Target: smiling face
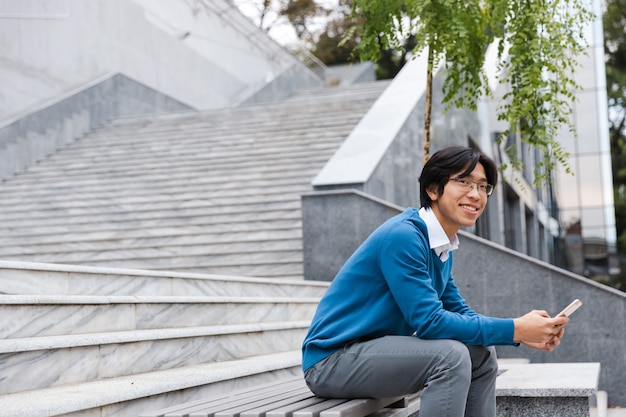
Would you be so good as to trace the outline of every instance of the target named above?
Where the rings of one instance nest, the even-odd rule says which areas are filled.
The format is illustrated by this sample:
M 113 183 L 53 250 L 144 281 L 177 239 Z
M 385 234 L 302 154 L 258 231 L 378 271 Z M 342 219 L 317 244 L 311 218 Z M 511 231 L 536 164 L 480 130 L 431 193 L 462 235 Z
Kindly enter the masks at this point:
M 427 190 L 428 194 L 432 201 L 431 208 L 447 235 L 451 237 L 458 232 L 461 227 L 466 227 L 473 226 L 484 210 L 488 199 L 486 193 L 479 191 L 475 185 L 470 191 L 454 181 L 448 181 L 445 186 L 441 195 L 438 195 L 436 187 L 434 186 Z M 470 174 L 462 178 L 477 183 L 487 183 L 487 178 L 485 170 L 482 164 L 478 163 Z M 450 178 L 456 177 L 464 171 L 460 171 L 456 175 L 452 175 Z

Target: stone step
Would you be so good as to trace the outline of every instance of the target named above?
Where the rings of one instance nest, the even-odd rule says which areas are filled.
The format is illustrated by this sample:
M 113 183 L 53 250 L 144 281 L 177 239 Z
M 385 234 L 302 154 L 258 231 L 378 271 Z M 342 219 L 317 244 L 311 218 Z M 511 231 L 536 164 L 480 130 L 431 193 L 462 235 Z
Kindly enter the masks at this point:
M 250 262 L 244 257 L 237 261 L 232 263 L 205 263 L 202 257 L 179 259 L 172 259 L 170 263 L 164 262 L 154 266 L 153 260 L 137 260 L 131 259 L 113 262 L 107 261 L 103 261 L 93 262 L 86 259 L 77 265 L 105 266 L 129 268 L 137 268 L 148 269 L 156 271 L 165 271 L 172 270 L 184 272 L 188 272 L 208 274 L 214 274 L 283 279 L 296 280 L 302 280 L 304 275 L 303 266 L 303 261 L 301 257 L 292 261 L 287 261 L 281 258 L 277 255 L 273 261 L 265 263 L 254 263 Z
M 110 201 L 114 199 L 117 205 L 122 206 L 143 205 L 154 203 L 164 206 L 168 204 L 175 205 L 185 201 L 201 200 L 220 201 L 220 199 L 245 198 L 249 199 L 258 196 L 266 197 L 276 195 L 291 196 L 296 199 L 300 193 L 308 191 L 310 187 L 301 183 L 274 186 L 265 188 L 248 188 L 217 190 L 212 190 L 202 187 L 198 189 L 192 189 L 164 190 L 158 194 L 135 195 L 131 194 L 112 196 L 103 195 L 100 199 L 96 196 L 79 200 L 46 198 L 46 208 L 40 208 L 42 198 L 29 202 L 24 202 L 17 207 L 8 205 L 0 205 L 0 214 L 10 216 L 11 213 L 19 213 L 23 215 L 22 210 L 39 213 L 63 209 L 77 208 L 76 209 L 104 207 L 110 206 Z
M 304 137 L 316 141 L 332 134 L 335 127 L 342 128 L 361 118 L 373 101 L 369 100 L 347 108 L 334 109 L 330 105 L 321 110 L 310 107 L 304 112 L 284 106 L 283 114 L 279 115 L 266 113 L 261 110 L 249 116 L 245 115 L 238 119 L 228 119 L 228 115 L 223 109 L 219 120 L 207 120 L 203 112 L 192 113 L 185 121 L 169 120 L 165 123 L 147 119 L 145 125 L 140 127 L 126 126 L 122 127 L 115 123 L 97 129 L 85 137 L 95 138 L 106 136 L 113 144 L 128 147 L 136 143 L 151 142 L 158 143 L 160 138 L 172 140 L 173 147 L 181 147 L 190 142 L 207 143 L 201 140 L 205 132 L 210 131 L 222 146 L 236 146 L 240 139 L 245 139 L 252 143 L 259 141 L 270 144 L 283 141 L 294 132 L 299 132 Z M 97 147 L 99 142 L 80 141 L 72 148 L 74 152 L 84 148 Z M 173 141 L 176 134 L 183 130 L 190 134 L 177 141 Z M 229 142 L 225 139 L 232 136 L 236 141 Z
M 371 101 L 377 98 L 385 88 L 384 83 L 380 83 L 365 91 L 357 91 L 359 87 L 354 85 L 355 90 L 341 92 L 328 90 L 323 94 L 306 96 L 297 94 L 286 100 L 252 105 L 209 109 L 200 111 L 204 121 L 217 125 L 229 123 L 235 123 L 239 120 L 243 123 L 253 119 L 255 115 L 260 114 L 270 119 L 275 119 L 286 116 L 295 117 L 300 117 L 306 114 L 306 110 L 314 109 L 316 114 L 326 113 L 333 114 L 338 110 L 344 110 L 360 106 L 364 102 Z M 149 128 L 160 123 L 170 125 L 184 123 L 189 120 L 197 120 L 194 116 L 197 112 L 188 111 L 165 114 L 159 114 L 146 117 L 138 116 L 132 116 L 121 118 L 115 121 L 113 125 L 124 126 L 130 126 L 139 131 Z
M 220 233 L 216 234 L 181 234 L 177 236 L 99 240 L 58 242 L 51 238 L 51 243 L 37 243 L 43 235 L 38 235 L 37 239 L 33 238 L 34 243 L 30 244 L 22 242 L 22 246 L 7 243 L 8 246 L 0 247 L 0 259 L 9 259 L 17 256 L 42 255 L 52 255 L 71 252 L 92 259 L 99 257 L 107 257 L 112 258 L 121 251 L 133 251 L 138 254 L 146 254 L 150 251 L 160 251 L 160 256 L 177 253 L 184 255 L 187 247 L 187 254 L 193 253 L 228 254 L 240 250 L 242 254 L 258 251 L 265 252 L 272 250 L 302 250 L 302 231 L 297 228 L 292 228 Z
M 105 262 L 112 265 L 116 261 L 135 260 L 147 260 L 154 268 L 164 264 L 169 257 L 178 259 L 204 257 L 203 264 L 208 265 L 220 265 L 232 263 L 244 258 L 255 263 L 265 263 L 279 256 L 283 260 L 289 260 L 296 261 L 301 260 L 302 244 L 301 239 L 287 240 L 282 239 L 269 242 L 251 242 L 242 243 L 236 242 L 216 245 L 210 244 L 183 244 L 165 247 L 156 245 L 148 248 L 124 247 L 117 249 L 101 249 L 74 251 L 64 247 L 58 247 L 50 248 L 49 252 L 16 253 L 12 255 L 6 255 L 0 252 L 0 256 L 6 258 L 10 256 L 18 256 L 25 262 L 37 262 L 37 259 L 48 259 L 50 263 L 65 264 L 74 264 L 88 260 L 92 262 Z M 152 262 L 156 258 L 161 258 L 163 262 Z
M 263 190 L 254 195 L 216 197 L 210 200 L 205 199 L 179 200 L 175 201 L 171 198 L 164 198 L 155 203 L 140 202 L 125 204 L 115 204 L 103 202 L 99 205 L 78 207 L 68 213 L 61 208 L 40 208 L 31 212 L 20 215 L 19 211 L 12 211 L 3 213 L 1 218 L 6 226 L 9 221 L 15 218 L 24 218 L 27 214 L 36 217 L 50 217 L 71 215 L 72 216 L 86 216 L 118 213 L 122 215 L 130 216 L 137 212 L 147 212 L 206 207 L 207 206 L 222 206 L 226 207 L 237 206 L 242 206 L 250 204 L 269 204 L 281 202 L 292 202 L 301 198 L 298 194 L 284 194 L 279 191 Z
M 199 177 L 196 172 L 189 170 L 184 175 L 178 174 L 179 179 L 156 174 L 146 175 L 139 181 L 128 182 L 126 187 L 112 180 L 107 183 L 83 180 L 81 184 L 55 182 L 54 187 L 33 187 L 29 193 L 24 189 L 6 190 L 4 197 L 0 203 L 0 207 L 9 208 L 18 204 L 27 204 L 43 200 L 52 201 L 76 201 L 76 193 L 80 193 L 81 199 L 87 200 L 120 197 L 119 198 L 150 196 L 157 191 L 163 194 L 201 192 L 206 194 L 225 193 L 249 193 L 255 189 L 279 188 L 283 187 L 310 183 L 319 170 L 302 167 L 298 170 L 276 171 L 263 175 L 258 173 L 246 175 L 229 175 L 224 171 L 226 177 L 214 178 Z M 70 193 L 60 192 L 63 187 L 74 192 Z
M 188 225 L 184 227 L 170 226 L 163 226 L 144 229 L 140 228 L 133 228 L 125 229 L 120 232 L 114 228 L 106 230 L 84 231 L 80 230 L 73 234 L 68 230 L 60 236 L 54 234 L 42 235 L 36 235 L 36 239 L 28 236 L 17 235 L 12 237 L 8 236 L 3 241 L 2 245 L 39 244 L 81 242 L 110 241 L 128 241 L 132 239 L 142 240 L 145 245 L 146 239 L 161 239 L 161 245 L 178 236 L 186 236 L 185 244 L 193 244 L 196 238 L 203 242 L 207 242 L 202 235 L 224 234 L 250 231 L 254 230 L 258 231 L 265 230 L 269 236 L 274 230 L 290 230 L 301 229 L 301 222 L 299 218 L 285 219 L 271 219 L 256 221 L 250 221 L 246 223 L 232 223 Z M 295 232 L 291 237 L 297 236 Z
M 205 154 L 200 153 L 186 159 L 178 158 L 174 160 L 164 161 L 158 158 L 137 163 L 130 163 L 126 161 L 118 161 L 101 167 L 83 166 L 83 162 L 74 163 L 65 170 L 62 164 L 46 166 L 40 170 L 33 168 L 15 177 L 20 179 L 20 183 L 31 181 L 40 177 L 51 183 L 57 177 L 62 184 L 69 181 L 68 175 L 76 176 L 79 186 L 85 179 L 90 180 L 95 178 L 103 180 L 115 179 L 125 172 L 129 175 L 161 175 L 171 168 L 174 173 L 180 173 L 199 172 L 205 175 L 213 175 L 212 170 L 214 168 L 216 172 L 231 172 L 238 175 L 239 170 L 249 171 L 253 170 L 288 171 L 296 172 L 301 168 L 306 170 L 324 163 L 332 154 L 332 150 L 323 153 L 305 150 L 297 153 L 282 154 L 278 151 L 261 155 L 233 158 L 229 159 L 223 158 L 214 159 Z M 267 167 L 273 163 L 274 167 Z M 339 147 L 339 138 L 336 147 Z M 209 172 L 208 167 L 213 168 Z
M 299 178 L 307 184 L 311 182 L 321 167 L 332 156 L 332 152 L 319 152 L 301 155 L 286 154 L 257 158 L 252 157 L 238 161 L 232 161 L 206 158 L 202 159 L 166 161 L 162 158 L 156 158 L 152 161 L 137 162 L 126 162 L 120 165 L 110 164 L 100 167 L 92 166 L 83 170 L 79 169 L 72 171 L 68 168 L 63 176 L 63 167 L 50 167 L 49 175 L 24 173 L 19 182 L 12 184 L 7 190 L 13 190 L 17 193 L 21 192 L 29 182 L 33 182 L 33 190 L 39 193 L 46 190 L 41 184 L 37 185 L 38 180 L 46 181 L 53 190 L 72 187 L 71 190 L 93 189 L 102 186 L 107 189 L 122 191 L 126 189 L 125 184 L 139 184 L 131 188 L 144 188 L 140 186 L 144 183 L 148 190 L 153 189 L 158 185 L 150 182 L 159 180 L 174 183 L 188 178 L 198 184 L 224 184 L 232 176 L 235 183 L 239 177 L 245 186 L 247 177 L 262 182 L 270 183 L 279 173 L 283 174 L 283 179 L 291 177 Z M 124 176 L 122 172 L 128 172 L 132 177 Z M 276 182 L 281 183 L 279 176 Z M 169 176 L 163 175 L 170 172 Z M 215 179 L 221 178 L 221 182 Z
M 0 372 L 3 382 L 0 386 L 0 395 L 92 381 L 221 361 L 275 353 L 299 348 L 309 326 L 309 321 L 280 322 L 143 330 L 7 339 L 0 340 Z
M 119 295 L 132 296 L 199 296 L 300 297 L 320 298 L 328 286 L 327 282 L 314 281 L 254 278 L 239 276 L 198 274 L 174 272 L 162 272 L 132 269 L 85 267 L 66 265 L 0 261 L 0 294 L 9 295 L 80 295 L 85 294 L 109 296 Z
M 183 124 L 175 124 L 154 126 L 148 131 L 126 127 L 124 131 L 118 126 L 110 125 L 95 130 L 71 145 L 58 157 L 102 149 L 108 150 L 107 142 L 115 147 L 112 152 L 122 153 L 122 151 L 135 149 L 139 147 L 149 152 L 163 149 L 163 145 L 170 144 L 175 151 L 183 151 L 193 145 L 207 150 L 207 132 L 213 143 L 225 151 L 238 148 L 245 144 L 275 147 L 294 145 L 288 139 L 296 134 L 303 145 L 314 147 L 330 142 L 337 132 L 342 132 L 361 118 L 367 109 L 367 101 L 359 109 L 344 111 L 335 111 L 333 116 L 322 118 L 310 112 L 298 118 L 287 115 L 271 121 L 263 120 L 264 114 L 255 114 L 251 122 L 237 121 L 228 126 L 221 126 L 202 120 L 202 113 L 195 113 L 195 120 L 187 121 Z M 185 132 L 185 136 L 180 138 L 180 132 Z
M 53 227 L 48 229 L 42 228 L 40 234 L 30 234 L 34 244 L 20 246 L 12 244 L 8 236 L 5 242 L 6 246 L 0 248 L 0 259 L 7 259 L 13 256 L 22 256 L 24 261 L 28 261 L 28 256 L 46 255 L 52 257 L 69 253 L 74 254 L 77 259 L 85 258 L 95 260 L 106 260 L 123 259 L 131 257 L 138 259 L 155 256 L 190 256 L 205 255 L 212 256 L 238 253 L 243 256 L 256 252 L 265 252 L 302 250 L 302 232 L 297 228 L 274 230 L 270 230 L 265 233 L 256 233 L 257 238 L 250 236 L 247 231 L 240 232 L 236 234 L 230 233 L 187 235 L 179 236 L 173 239 L 171 237 L 135 239 L 118 239 L 66 242 L 62 243 L 56 242 L 44 244 L 38 243 L 40 237 L 57 233 L 75 233 L 71 229 L 59 227 L 58 231 Z M 92 232 L 89 227 L 83 226 L 86 232 Z M 82 231 L 76 230 L 77 239 Z M 142 229 L 150 229 L 146 224 Z M 127 229 L 119 228 L 119 232 Z M 23 237 L 29 233 L 22 233 Z
M 103 222 L 111 224 L 119 222 L 147 221 L 163 225 L 177 225 L 176 221 L 181 221 L 187 224 L 204 224 L 203 218 L 226 217 L 240 215 L 254 217 L 258 214 L 262 216 L 264 212 L 273 212 L 279 215 L 285 211 L 299 213 L 301 207 L 300 198 L 286 198 L 275 201 L 265 201 L 243 205 L 221 206 L 216 206 L 207 202 L 203 205 L 197 205 L 193 207 L 187 207 L 165 208 L 141 211 L 131 213 L 116 211 L 97 213 L 89 213 L 85 215 L 74 213 L 69 217 L 59 214 L 55 217 L 52 212 L 45 215 L 32 215 L 27 218 L 23 216 L 11 218 L 11 222 L 6 229 L 8 233 L 15 228 L 21 228 L 25 230 L 31 227 L 38 227 L 42 224 L 51 226 L 66 225 L 70 228 L 72 224 L 98 224 Z
M 245 190 L 252 188 L 256 183 L 261 190 L 283 185 L 292 185 L 298 181 L 301 186 L 308 188 L 323 162 L 308 160 L 304 164 L 297 166 L 298 160 L 290 162 L 294 165 L 287 168 L 281 165 L 239 169 L 231 172 L 227 169 L 220 170 L 216 169 L 213 176 L 208 176 L 202 172 L 202 167 L 183 167 L 173 168 L 168 175 L 163 171 L 136 171 L 132 177 L 124 177 L 119 174 L 103 176 L 96 175 L 74 176 L 74 182 L 67 178 L 56 181 L 43 178 L 37 183 L 33 177 L 32 188 L 26 183 L 3 187 L 3 191 L 8 199 L 28 201 L 39 200 L 54 196 L 62 201 L 85 194 L 89 195 L 96 194 L 100 191 L 104 194 L 123 195 L 135 193 L 139 195 L 157 195 L 161 189 L 170 190 L 193 188 L 208 191 L 213 190 L 230 190 L 238 188 Z M 6 206 L 12 205 L 7 202 Z
M 347 124 L 339 131 L 335 129 L 332 133 L 335 140 L 311 145 L 300 140 L 294 141 L 296 137 L 300 139 L 297 134 L 290 134 L 285 143 L 271 146 L 256 142 L 248 144 L 244 144 L 234 149 L 229 149 L 207 140 L 207 135 L 212 135 L 210 130 L 204 131 L 204 142 L 200 144 L 188 144 L 180 150 L 163 145 L 161 150 L 155 150 L 152 142 L 139 146 L 134 145 L 125 147 L 121 146 L 117 149 L 96 149 L 82 150 L 73 154 L 69 153 L 70 148 L 64 152 L 59 152 L 56 157 L 50 159 L 50 169 L 60 169 L 67 163 L 67 170 L 95 171 L 102 165 L 120 166 L 148 162 L 162 165 L 170 161 L 176 161 L 193 163 L 199 161 L 213 160 L 219 165 L 244 163 L 251 160 L 260 161 L 276 158 L 278 152 L 295 157 L 315 156 L 319 152 L 332 153 L 337 146 L 337 138 L 345 137 L 355 122 Z M 28 172 L 34 173 L 43 169 L 33 166 Z M 177 136 L 186 135 L 187 131 L 181 130 Z M 97 139 L 88 137 L 84 141 L 94 141 Z M 100 140 L 106 142 L 106 136 Z
M 315 297 L 255 297 L 233 296 L 116 296 L 56 295 L 3 295 L 0 299 L 0 315 L 3 319 L 0 323 L 0 339 L 123 331 L 155 329 L 173 327 L 189 327 L 266 322 L 311 320 L 319 298 Z
M 600 370 L 600 363 L 588 362 L 576 363 L 545 363 L 507 364 L 500 367 L 502 372 L 496 379 L 497 415 L 516 416 L 524 415 L 565 417 L 576 416 L 589 416 L 590 399 L 597 393 Z
M 322 89 L 318 88 L 300 90 L 290 97 L 285 100 L 288 102 L 297 101 L 315 97 L 316 98 L 325 97 L 331 93 L 334 97 L 338 94 L 347 95 L 356 93 L 362 91 L 373 91 L 377 92 L 389 85 L 391 81 L 387 80 L 381 80 L 383 81 L 378 81 L 359 83 L 343 86 L 336 86 Z
M 327 110 L 332 114 L 337 111 L 367 103 L 377 98 L 390 82 L 384 81 L 378 81 L 369 84 L 361 83 L 344 88 L 319 89 L 316 91 L 298 92 L 291 97 L 283 101 L 258 105 L 254 105 L 205 110 L 200 113 L 205 121 L 216 125 L 227 123 L 243 123 L 254 118 L 257 114 L 261 114 L 271 119 L 298 114 L 321 113 Z M 148 117 L 134 116 L 122 118 L 114 121 L 113 125 L 122 127 L 124 131 L 130 126 L 139 132 L 159 124 L 164 124 L 168 125 L 185 123 L 187 119 L 196 120 L 194 112 L 175 112 L 177 113 L 159 115 Z M 317 110 L 312 113 L 311 109 Z
M 36 416 L 43 417 L 63 415 L 135 417 L 147 409 L 161 408 L 176 402 L 180 403 L 212 395 L 220 394 L 281 378 L 300 374 L 301 353 L 299 349 L 239 359 L 187 366 L 179 368 L 149 372 L 77 384 L 73 384 L 9 394 L 0 395 L 3 417 L 13 417 Z
M 282 207 L 278 210 L 263 206 L 256 211 L 250 210 L 228 213 L 224 213 L 214 210 L 212 215 L 209 210 L 199 210 L 182 213 L 167 214 L 166 210 L 156 213 L 152 212 L 139 212 L 131 218 L 123 218 L 105 213 L 98 216 L 44 217 L 46 216 L 32 217 L 28 223 L 23 219 L 12 224 L 10 228 L 5 228 L 5 238 L 21 236 L 43 236 L 49 234 L 61 234 L 77 230 L 84 232 L 91 232 L 166 227 L 205 226 L 215 224 L 228 224 L 245 222 L 253 218 L 260 221 L 265 220 L 271 221 L 276 219 L 291 220 L 301 220 L 300 203 L 295 201 L 288 207 Z M 250 241 L 255 239 L 245 239 Z
M 74 264 L 79 265 L 83 263 L 95 266 L 115 265 L 124 268 L 130 268 L 136 265 L 144 265 L 143 269 L 163 270 L 164 269 L 179 270 L 178 267 L 185 269 L 191 266 L 202 268 L 210 268 L 222 266 L 239 266 L 243 258 L 246 265 L 296 265 L 302 262 L 302 241 L 296 241 L 292 246 L 287 242 L 276 242 L 277 248 L 267 246 L 247 245 L 247 252 L 212 252 L 213 247 L 205 245 L 188 246 L 157 247 L 146 249 L 123 248 L 117 251 L 95 251 L 74 253 L 70 251 L 44 254 L 19 255 L 19 259 L 25 262 L 45 262 L 60 264 Z

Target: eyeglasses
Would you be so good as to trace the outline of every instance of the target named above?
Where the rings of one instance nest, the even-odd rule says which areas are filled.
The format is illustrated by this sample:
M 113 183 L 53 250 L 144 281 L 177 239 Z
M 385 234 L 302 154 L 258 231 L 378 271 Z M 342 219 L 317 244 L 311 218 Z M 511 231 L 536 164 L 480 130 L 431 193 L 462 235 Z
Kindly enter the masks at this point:
M 469 180 L 465 178 L 455 177 L 457 178 L 449 178 L 450 181 L 454 181 L 463 189 L 467 192 L 470 192 L 476 186 L 479 192 L 483 193 L 487 196 L 491 195 L 494 189 L 493 185 L 485 183 L 480 183 L 473 181 Z

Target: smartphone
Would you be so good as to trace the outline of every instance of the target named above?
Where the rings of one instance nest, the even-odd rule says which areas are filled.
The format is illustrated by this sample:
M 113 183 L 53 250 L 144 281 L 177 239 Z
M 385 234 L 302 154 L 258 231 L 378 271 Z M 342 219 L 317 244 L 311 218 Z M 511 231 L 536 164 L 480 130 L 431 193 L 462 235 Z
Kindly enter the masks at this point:
M 557 317 L 563 315 L 568 317 L 582 305 L 582 302 L 578 299 L 576 299 L 573 301 L 558 314 Z

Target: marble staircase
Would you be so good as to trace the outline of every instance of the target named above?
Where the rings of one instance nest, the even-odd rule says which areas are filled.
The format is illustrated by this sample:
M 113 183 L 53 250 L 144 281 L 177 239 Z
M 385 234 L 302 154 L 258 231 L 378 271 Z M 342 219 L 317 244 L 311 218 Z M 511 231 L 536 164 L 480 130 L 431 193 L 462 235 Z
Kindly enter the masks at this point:
M 20 174 L 0 184 L 0 336 L 0 411 L 1 416 L 136 416 L 142 411 L 300 373 L 300 344 L 316 306 L 328 283 L 303 281 L 300 195 L 310 190 L 310 182 L 387 84 L 383 82 L 302 94 L 279 104 L 119 120 L 82 138 Z
M 36 262 L 209 273 L 302 279 L 302 264 L 300 194 L 310 190 L 311 181 L 388 83 L 379 82 L 300 94 L 284 102 L 257 106 L 119 120 L 88 135 L 0 185 L 3 197 L 0 201 L 0 259 Z
M 198 274 L 0 261 L 0 367 L 0 416 L 54 415 L 137 416 L 143 409 L 165 406 L 171 401 L 181 401 L 277 377 L 299 373 L 300 354 L 299 347 L 319 298 L 326 287 L 326 283 L 297 280 L 234 277 Z

